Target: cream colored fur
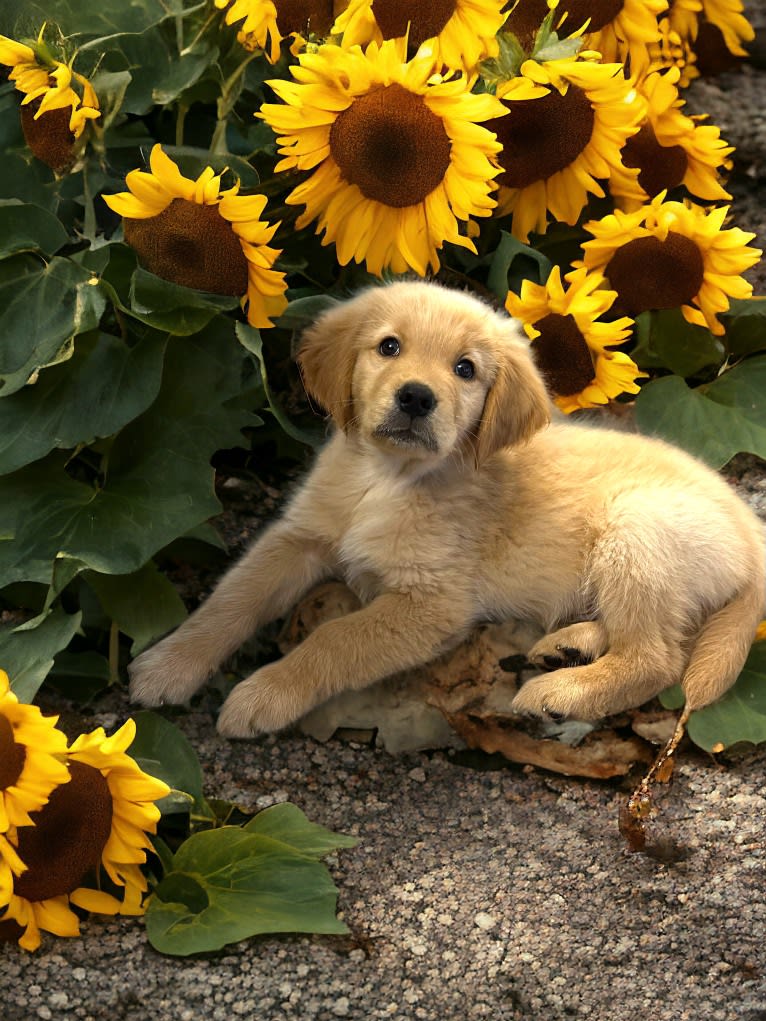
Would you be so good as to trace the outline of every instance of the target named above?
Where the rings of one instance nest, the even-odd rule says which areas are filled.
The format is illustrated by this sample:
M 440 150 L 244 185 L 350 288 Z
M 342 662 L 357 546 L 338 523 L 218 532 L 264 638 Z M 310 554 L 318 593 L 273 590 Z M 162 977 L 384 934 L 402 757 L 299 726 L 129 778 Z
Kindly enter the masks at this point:
M 307 331 L 299 358 L 307 389 L 333 417 L 337 429 L 286 512 L 223 578 L 212 595 L 178 630 L 136 659 L 131 668 L 133 699 L 146 705 L 187 700 L 254 630 L 286 612 L 309 587 L 330 576 L 341 576 L 362 599 L 363 609 L 323 624 L 289 655 L 263 667 L 235 687 L 220 713 L 219 731 L 240 738 L 284 727 L 336 692 L 365 686 L 395 672 L 426 662 L 461 639 L 478 621 L 510 617 L 534 619 L 549 632 L 530 653 L 535 662 L 561 667 L 525 683 L 513 703 L 519 713 L 593 719 L 635 706 L 680 680 L 690 706 L 700 707 L 716 699 L 735 681 L 746 656 L 765 603 L 763 534 L 759 522 L 719 476 L 685 454 L 658 440 L 565 422 L 550 425 L 550 405 L 519 326 L 473 297 L 422 282 L 403 282 L 371 289 L 327 312 Z M 396 432 L 395 392 L 412 381 L 428 385 L 438 401 L 412 432 Z M 380 341 L 396 337 L 401 348 L 396 358 L 381 355 Z M 454 372 L 459 359 L 471 359 L 476 375 L 466 380 Z

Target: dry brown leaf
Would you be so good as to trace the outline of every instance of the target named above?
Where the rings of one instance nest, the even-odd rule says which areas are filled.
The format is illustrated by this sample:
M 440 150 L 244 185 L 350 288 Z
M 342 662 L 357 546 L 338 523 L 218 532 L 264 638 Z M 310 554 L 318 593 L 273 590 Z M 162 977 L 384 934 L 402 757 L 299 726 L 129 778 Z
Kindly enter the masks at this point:
M 589 733 L 577 746 L 546 736 L 537 736 L 530 728 L 536 727 L 509 712 L 521 674 L 532 671 L 524 656 L 542 632 L 520 621 L 479 627 L 461 644 L 432 663 L 400 675 L 364 692 L 338 696 L 333 701 L 330 727 L 325 720 L 315 723 L 324 739 L 339 728 L 376 727 L 393 734 L 391 743 L 403 748 L 397 728 L 414 726 L 413 705 L 426 715 L 438 709 L 457 735 L 470 747 L 504 755 L 509 761 L 533 765 L 566 775 L 605 778 L 624 775 L 637 763 L 652 760 L 648 744 L 639 737 L 622 737 L 610 728 Z M 305 597 L 283 629 L 279 644 L 283 652 L 289 651 L 322 622 L 353 611 L 360 603 L 342 583 L 332 582 L 320 586 Z M 409 700 L 403 709 L 402 692 L 409 693 Z

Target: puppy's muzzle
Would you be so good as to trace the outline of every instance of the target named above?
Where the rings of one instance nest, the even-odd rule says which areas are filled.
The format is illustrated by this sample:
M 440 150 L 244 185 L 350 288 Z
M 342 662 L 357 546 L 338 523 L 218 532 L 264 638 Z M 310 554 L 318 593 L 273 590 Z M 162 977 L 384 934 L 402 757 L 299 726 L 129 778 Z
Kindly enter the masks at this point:
M 431 416 L 438 403 L 438 399 L 432 389 L 425 384 L 415 381 L 403 383 L 393 395 L 392 406 L 384 420 L 375 430 L 374 435 L 402 447 L 420 447 L 432 452 L 438 451 L 438 442 L 434 434 Z

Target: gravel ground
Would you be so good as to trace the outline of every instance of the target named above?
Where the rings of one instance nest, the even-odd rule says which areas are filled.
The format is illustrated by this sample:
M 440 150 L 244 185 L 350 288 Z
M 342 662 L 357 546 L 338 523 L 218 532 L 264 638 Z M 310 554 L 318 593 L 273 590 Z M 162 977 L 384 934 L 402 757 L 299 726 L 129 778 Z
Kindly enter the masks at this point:
M 248 811 L 284 800 L 294 801 L 316 822 L 359 837 L 359 846 L 328 859 L 350 937 L 265 937 L 233 946 L 217 957 L 168 959 L 150 949 L 140 920 L 89 918 L 78 941 L 47 938 L 32 956 L 9 944 L 0 949 L 0 1021 L 66 1021 L 229 1021 L 231 1017 L 333 1021 L 338 1018 L 404 1021 L 549 1021 L 587 1017 L 595 1021 L 698 1021 L 766 1021 L 766 851 L 762 834 L 766 804 L 766 747 L 718 763 L 685 747 L 671 788 L 662 794 L 659 827 L 677 849 L 665 861 L 628 853 L 617 828 L 617 814 L 631 784 L 573 780 L 510 766 L 499 768 L 492 758 L 440 752 L 393 758 L 382 750 L 336 740 L 322 745 L 296 733 L 245 744 L 218 739 L 205 701 L 197 711 L 176 717 L 201 757 L 211 796 L 232 799 Z M 689 106 L 708 113 L 739 151 L 732 184 L 735 224 L 757 232 L 761 248 L 766 243 L 764 73 L 761 65 L 694 85 Z M 739 479 L 744 496 L 764 513 L 766 480 L 755 459 L 739 458 L 728 473 Z M 84 724 L 113 727 L 130 712 L 123 696 Z M 766 293 L 766 262 L 749 274 L 759 293 Z M 753 20 L 763 28 L 766 14 L 750 5 Z
M 234 745 L 216 737 L 207 711 L 178 718 L 200 754 L 211 792 L 252 810 L 289 798 L 314 820 L 359 837 L 360 845 L 329 860 L 351 936 L 261 938 L 233 946 L 217 957 L 187 960 L 161 957 L 148 946 L 140 920 L 88 919 L 82 940 L 46 940 L 36 956 L 6 948 L 1 966 L 0 992 L 2 1021 L 79 1018 L 85 1021 L 227 1021 L 232 1017 L 332 1021 L 337 1018 L 439 1021 L 551 1021 L 587 1017 L 595 1021 L 627 1021 L 636 1017 L 660 1021 L 759 1021 L 766 1018 L 763 942 L 766 929 L 763 820 L 766 809 L 766 748 L 732 765 L 717 764 L 686 751 L 672 787 L 662 797 L 660 825 L 681 846 L 672 863 L 627 853 L 615 821 L 627 787 L 559 778 L 530 770 L 470 768 L 444 753 L 393 758 L 372 748 L 291 737 Z M 114 726 L 115 716 L 99 716 L 96 722 Z

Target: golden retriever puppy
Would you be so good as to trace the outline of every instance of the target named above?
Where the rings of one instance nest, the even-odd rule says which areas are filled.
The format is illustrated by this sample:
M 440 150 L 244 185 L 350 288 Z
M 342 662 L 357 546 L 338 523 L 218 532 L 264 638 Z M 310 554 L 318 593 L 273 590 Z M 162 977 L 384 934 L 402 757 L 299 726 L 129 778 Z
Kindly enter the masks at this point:
M 513 704 L 517 712 L 541 717 L 594 719 L 640 704 L 675 682 L 682 682 L 689 706 L 700 707 L 719 697 L 737 679 L 765 603 L 763 534 L 758 520 L 720 477 L 684 453 L 658 440 L 566 422 L 551 425 L 549 398 L 518 324 L 469 295 L 426 282 L 401 282 L 369 289 L 329 310 L 305 333 L 299 358 L 306 386 L 337 426 L 306 481 L 285 512 L 223 578 L 211 596 L 179 629 L 137 658 L 131 667 L 133 700 L 148 705 L 187 700 L 254 629 L 285 613 L 309 587 L 332 576 L 343 578 L 364 604 L 360 610 L 324 623 L 287 656 L 263 667 L 233 688 L 217 722 L 222 734 L 243 738 L 284 727 L 330 696 L 429 661 L 464 637 L 475 623 L 511 617 L 535 620 L 549 633 L 530 651 L 532 661 L 551 670 L 524 683 Z

